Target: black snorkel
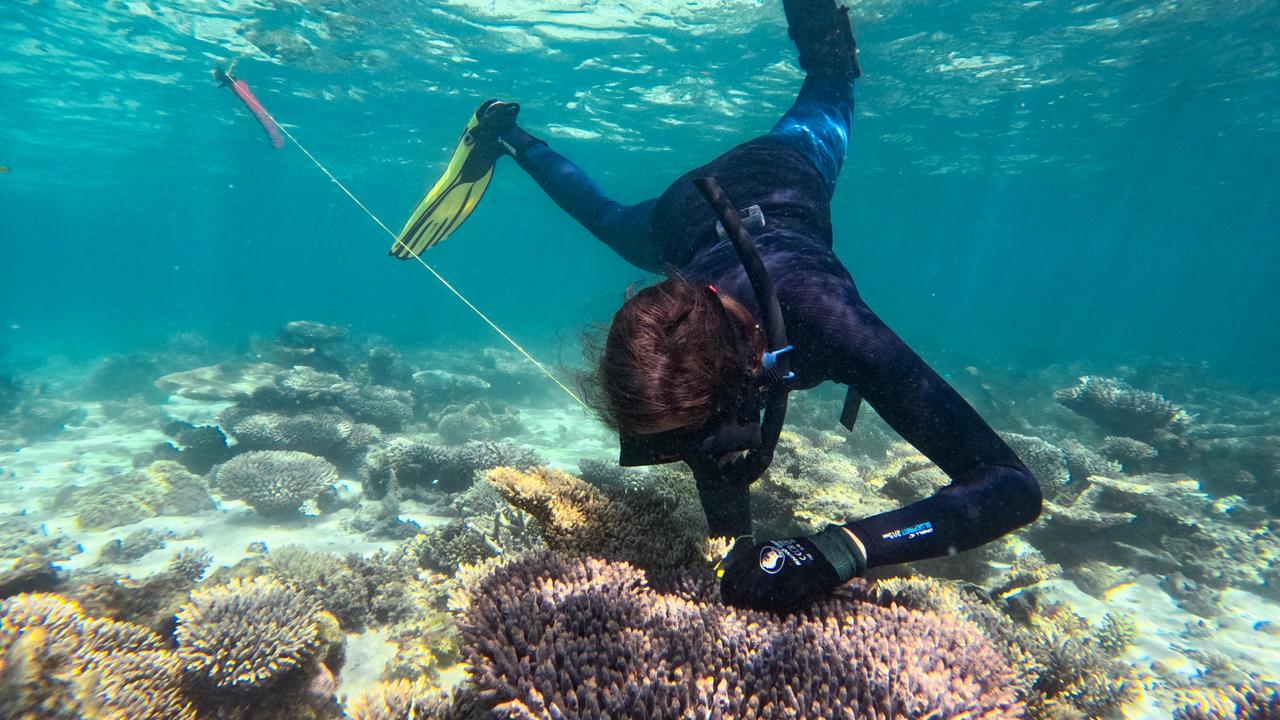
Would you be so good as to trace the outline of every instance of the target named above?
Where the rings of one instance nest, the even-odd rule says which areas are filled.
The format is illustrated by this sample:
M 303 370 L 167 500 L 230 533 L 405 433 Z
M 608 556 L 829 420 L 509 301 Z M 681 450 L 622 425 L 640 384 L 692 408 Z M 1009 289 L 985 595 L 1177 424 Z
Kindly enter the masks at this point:
M 739 214 L 713 177 L 700 178 L 693 182 L 718 217 L 723 233 L 734 249 L 747 274 L 760 309 L 767 350 L 761 359 L 761 366 L 737 407 L 716 414 L 702 424 L 657 433 L 621 436 L 620 465 L 625 466 L 648 465 L 683 460 L 693 469 L 711 536 L 736 537 L 752 534 L 748 486 L 762 475 L 771 463 L 784 420 L 789 390 L 785 381 L 792 378 L 786 353 L 793 348 L 787 342 L 784 321 L 773 282 L 756 249 L 753 238 L 740 219 Z M 758 207 L 748 210 L 748 218 L 761 219 Z M 746 451 L 726 462 L 722 459 Z

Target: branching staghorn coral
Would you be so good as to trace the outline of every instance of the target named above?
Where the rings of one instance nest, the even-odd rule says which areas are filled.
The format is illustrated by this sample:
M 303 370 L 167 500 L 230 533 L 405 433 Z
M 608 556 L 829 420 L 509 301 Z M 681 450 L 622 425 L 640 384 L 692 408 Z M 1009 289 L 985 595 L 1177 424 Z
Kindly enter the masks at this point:
M 160 637 L 140 626 L 85 616 L 78 603 L 56 595 L 32 594 L 15 596 L 0 605 L 0 707 L 4 717 L 19 720 L 113 720 L 126 717 L 192 720 L 195 716 L 191 703 L 182 693 L 178 661 L 166 650 Z
M 169 564 L 169 571 L 194 583 L 201 579 L 213 561 L 213 557 L 207 550 L 200 548 L 184 547 L 173 556 Z
M 269 578 L 257 578 L 247 581 L 235 578 L 228 585 L 197 589 L 177 614 L 177 654 L 187 672 L 216 688 L 259 689 L 269 687 L 287 673 L 312 661 L 320 647 L 319 609 L 306 597 Z
M 289 516 L 298 514 L 306 501 L 312 500 L 338 480 L 337 468 L 323 458 L 305 453 L 292 451 L 253 451 L 236 457 L 219 467 L 216 475 L 220 490 L 224 496 L 245 501 L 261 514 L 269 516 Z
M 695 501 L 690 503 L 668 487 L 658 485 L 612 496 L 574 476 L 558 470 L 540 467 L 524 472 L 507 467 L 490 470 L 486 478 L 509 503 L 534 517 L 547 547 L 571 555 L 600 557 L 627 561 L 648 568 L 667 568 L 697 565 L 705 554 L 706 530 Z
M 1059 390 L 1054 395 L 1055 400 L 1078 414 L 1093 421 L 1109 434 L 1130 437 L 1159 446 L 1174 437 L 1184 435 L 1194 419 L 1190 413 L 1156 393 L 1135 389 L 1114 378 L 1082 376 L 1076 386 Z
M 468 442 L 458 447 L 440 447 L 407 437 L 395 437 L 372 450 L 365 459 L 365 494 L 374 499 L 382 498 L 394 482 L 401 490 L 455 493 L 467 490 L 475 481 L 478 473 L 500 466 L 511 466 L 522 470 L 537 465 L 540 461 L 536 454 L 529 450 L 504 442 Z
M 204 479 L 188 471 L 180 464 L 170 461 L 160 461 L 143 468 L 76 490 L 72 496 L 71 505 L 79 527 L 88 530 L 102 530 L 129 524 L 160 515 L 192 515 L 214 506 Z
M 446 695 L 423 681 L 395 680 L 387 682 L 381 682 L 350 701 L 345 708 L 345 715 L 352 720 L 425 720 L 429 718 L 442 718 L 448 711 L 450 703 Z
M 499 717 L 777 718 L 802 717 L 841 707 L 852 717 L 1018 717 L 1022 706 L 1009 684 L 1014 673 L 971 624 L 954 617 L 877 603 L 856 584 L 790 617 L 726 608 L 714 598 L 713 584 L 691 582 L 689 595 L 660 593 L 649 587 L 643 573 L 629 564 L 595 560 L 563 560 L 547 552 L 500 566 L 474 590 L 461 625 L 479 697 Z
M 753 513 L 758 529 L 771 536 L 801 535 L 816 532 L 827 525 L 876 514 L 896 507 L 897 503 L 881 492 L 888 478 L 869 476 L 844 455 L 826 450 L 794 432 L 784 431 L 780 437 L 773 464 L 765 475 L 752 486 Z M 904 461 L 896 469 L 906 473 L 932 465 L 927 461 L 919 468 Z
M 1275 720 L 1280 717 L 1280 686 L 1259 684 L 1251 686 L 1229 687 L 1197 692 L 1185 699 L 1185 704 L 1174 712 L 1172 720 Z
M 1026 702 L 1028 720 L 1059 720 L 1063 718 L 1108 717 L 1137 694 L 1139 683 L 1133 667 L 1117 659 L 1132 639 L 1132 626 L 1123 618 L 1106 619 L 1098 628 L 1061 606 L 1051 605 L 1039 611 L 1032 601 L 1029 618 L 1016 622 L 997 599 L 964 586 L 922 577 L 879 580 L 875 587 L 889 599 L 912 607 L 960 616 L 975 624 L 1015 671 L 1011 685 Z

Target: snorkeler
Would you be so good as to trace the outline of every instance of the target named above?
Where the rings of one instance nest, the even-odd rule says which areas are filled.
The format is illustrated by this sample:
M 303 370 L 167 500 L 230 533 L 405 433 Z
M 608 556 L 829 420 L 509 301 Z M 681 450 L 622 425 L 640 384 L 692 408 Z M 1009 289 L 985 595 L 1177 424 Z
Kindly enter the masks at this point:
M 806 77 L 794 104 L 769 133 L 738 146 L 676 180 L 659 198 L 627 206 L 609 199 L 581 169 L 515 124 L 518 105 L 491 101 L 478 108 L 445 175 L 418 207 L 392 252 L 399 257 L 413 256 L 447 236 L 473 209 L 499 155 L 510 155 L 562 209 L 634 266 L 669 277 L 629 298 L 613 318 L 596 373 L 601 417 L 621 435 L 623 465 L 638 465 L 683 460 L 692 468 L 712 535 L 737 539 L 720 566 L 722 598 L 729 604 L 776 610 L 794 609 L 871 568 L 951 555 L 994 540 L 1038 518 L 1041 488 L 1022 462 L 966 401 L 884 324 L 861 299 L 850 275 L 833 252 L 830 199 L 845 156 L 852 119 L 854 81 L 860 74 L 847 10 L 828 0 L 783 0 L 786 17 Z M 769 465 L 789 391 L 811 388 L 829 380 L 851 387 L 841 421 L 850 427 L 864 398 L 892 428 L 945 471 L 952 482 L 927 499 L 890 512 L 833 525 L 814 535 L 755 543 L 752 534 L 748 487 Z

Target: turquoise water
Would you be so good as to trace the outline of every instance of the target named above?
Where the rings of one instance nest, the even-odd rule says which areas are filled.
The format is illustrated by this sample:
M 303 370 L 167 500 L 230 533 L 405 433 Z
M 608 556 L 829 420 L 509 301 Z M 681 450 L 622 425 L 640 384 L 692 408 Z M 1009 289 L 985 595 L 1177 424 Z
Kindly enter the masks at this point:
M 4 0 L 0 12 L 0 716 L 98 702 L 136 718 L 237 717 L 300 720 L 378 717 L 378 679 L 402 681 L 399 717 L 444 717 L 424 688 L 452 688 L 457 703 L 537 705 L 565 690 L 563 667 L 621 717 L 635 698 L 682 688 L 691 704 L 724 709 L 787 684 L 779 704 L 814 713 L 791 663 L 800 624 L 726 608 L 715 593 L 701 504 L 683 466 L 622 472 L 616 437 L 532 369 L 421 265 L 388 258 L 389 237 L 320 167 L 395 231 L 442 170 L 469 115 L 489 96 L 522 103 L 521 125 L 585 168 L 616 199 L 634 203 L 656 195 L 680 174 L 773 127 L 802 81 L 778 1 L 384 0 Z M 1038 522 L 958 556 L 872 569 L 876 597 L 856 581 L 809 608 L 827 629 L 852 627 L 844 601 L 877 618 L 891 600 L 941 628 L 897 641 L 818 643 L 816 688 L 892 705 L 903 687 L 922 708 L 954 690 L 933 668 L 984 679 L 1000 712 L 952 703 L 982 717 L 1163 719 L 1208 696 L 1225 719 L 1247 702 L 1224 688 L 1251 684 L 1258 718 L 1280 705 L 1280 322 L 1280 5 L 1273 0 L 1108 2 L 872 0 L 852 7 L 862 66 L 851 147 L 833 204 L 836 249 L 870 305 L 962 393 L 1037 475 L 1046 501 Z M 582 364 L 582 337 L 608 322 L 629 287 L 656 279 L 628 265 L 565 216 L 511 160 L 502 158 L 487 196 L 467 224 L 422 258 L 566 381 Z M 795 392 L 771 470 L 752 487 L 756 538 L 791 537 L 914 503 L 951 481 L 867 410 L 851 434 L 836 429 L 842 392 Z M 280 151 L 210 70 L 232 64 L 291 137 Z M 228 689 L 215 660 L 245 657 L 263 673 L 257 685 Z M 598 662 L 617 635 L 647 645 L 620 664 Z M 137 626 L 93 640 L 73 613 Z M 837 672 L 880 651 L 898 658 L 868 676 Z M 698 607 L 699 630 L 656 622 L 675 607 Z M 582 572 L 606 579 L 554 598 L 559 576 Z M 254 608 L 224 622 L 208 607 L 220 596 Z M 662 653 L 687 640 L 729 663 Z M 71 654 L 28 659 L 84 629 Z M 93 644 L 152 632 L 133 649 Z M 599 670 L 649 685 L 625 693 Z M 751 632 L 697 639 L 736 622 Z
M 124 351 L 186 329 L 232 339 L 308 316 L 401 340 L 434 344 L 491 340 L 490 332 L 420 268 L 385 257 L 387 238 L 292 145 L 276 152 L 232 94 L 213 85 L 209 69 L 238 58 L 237 72 L 287 128 L 395 230 L 442 166 L 468 113 L 487 96 L 520 101 L 523 125 L 581 164 L 620 200 L 657 195 L 675 175 L 768 128 L 788 105 L 800 79 L 777 3 L 375 2 L 88 2 L 16 0 L 0 10 L 0 128 L 0 211 L 4 249 L 0 341 L 11 355 Z M 872 306 L 925 354 L 954 352 L 991 362 L 1110 360 L 1146 356 L 1203 360 L 1257 380 L 1274 373 L 1280 326 L 1262 319 L 1280 300 L 1280 186 L 1273 172 L 1280 158 L 1279 8 L 1272 2 L 1033 2 L 863 2 L 853 8 L 863 67 L 851 153 L 834 201 L 837 248 Z M 578 328 L 607 319 L 628 283 L 644 278 L 564 217 L 512 163 L 504 161 L 482 207 L 460 232 L 426 258 L 512 334 L 544 353 L 574 359 Z

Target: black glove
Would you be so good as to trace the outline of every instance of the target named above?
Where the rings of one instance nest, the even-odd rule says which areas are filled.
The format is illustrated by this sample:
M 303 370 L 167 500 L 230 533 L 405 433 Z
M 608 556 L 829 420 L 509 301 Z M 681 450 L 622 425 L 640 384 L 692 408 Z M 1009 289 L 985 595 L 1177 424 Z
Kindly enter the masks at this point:
M 474 113 L 478 124 L 470 132 L 473 141 L 477 147 L 491 153 L 494 160 L 502 153 L 517 158 L 533 144 L 545 144 L 545 142 L 530 135 L 516 124 L 520 104 L 491 99 L 483 103 Z
M 720 563 L 721 595 L 723 602 L 733 606 L 776 611 L 798 610 L 812 600 L 827 593 L 852 577 L 862 574 L 866 568 L 866 558 L 841 526 L 830 525 L 821 532 L 805 537 L 783 539 L 756 544 L 749 538 L 740 538 L 733 548 Z

